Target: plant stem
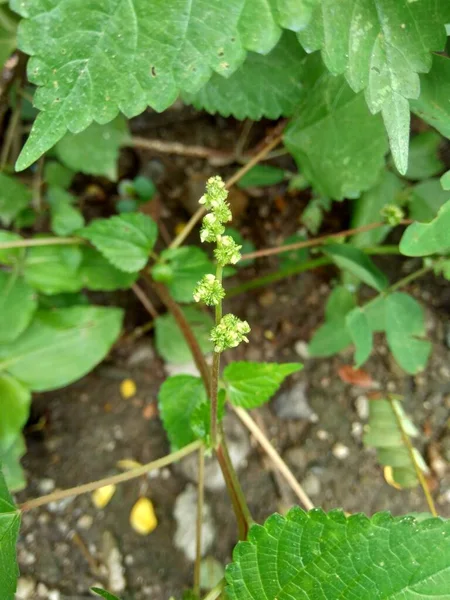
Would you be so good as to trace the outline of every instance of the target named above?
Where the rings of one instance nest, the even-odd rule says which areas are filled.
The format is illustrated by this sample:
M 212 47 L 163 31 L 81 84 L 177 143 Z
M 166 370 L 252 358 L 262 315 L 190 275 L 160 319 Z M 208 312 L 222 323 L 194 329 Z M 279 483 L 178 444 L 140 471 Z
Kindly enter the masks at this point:
M 52 502 L 61 500 L 65 498 L 76 496 L 91 492 L 108 485 L 116 485 L 139 477 L 152 471 L 169 465 L 199 449 L 202 445 L 202 441 L 195 441 L 179 450 L 149 463 L 123 473 L 64 490 L 56 491 L 50 494 L 27 501 L 20 505 L 20 509 L 23 511 L 34 509 Z
M 204 473 L 205 459 L 204 446 L 201 446 L 198 452 L 198 475 L 197 498 L 196 536 L 196 556 L 194 568 L 194 584 L 193 588 L 195 596 L 199 596 L 200 590 L 200 572 L 202 553 L 202 534 L 203 516 L 204 494 Z
M 397 409 L 396 403 L 392 397 L 388 395 L 388 398 L 402 436 L 403 441 L 407 449 L 416 472 L 417 477 L 422 488 L 429 508 L 432 515 L 437 518 L 438 514 L 426 480 L 424 474 L 417 461 L 412 443 L 404 429 L 401 417 Z
M 152 317 L 155 321 L 158 317 L 158 313 L 149 298 L 147 294 L 140 288 L 138 284 L 134 283 L 131 288 L 134 293 L 141 303 Z
M 87 243 L 83 239 L 74 237 L 54 237 L 50 238 L 37 238 L 17 240 L 8 242 L 0 242 L 0 250 L 18 248 L 38 246 L 59 245 L 66 245 L 83 244 Z
M 217 600 L 217 598 L 219 598 L 225 588 L 226 582 L 224 578 L 215 586 L 210 591 L 203 599 L 204 600 Z
M 217 426 L 218 428 L 218 391 L 220 371 L 220 352 L 214 351 L 213 359 L 210 394 L 210 418 L 211 440 L 211 444 L 214 449 L 217 447 L 218 443 Z M 215 308 L 215 323 L 217 327 L 222 319 L 222 301 L 221 299 Z M 216 278 L 222 285 L 222 280 L 223 268 L 219 265 L 217 265 L 216 272 Z

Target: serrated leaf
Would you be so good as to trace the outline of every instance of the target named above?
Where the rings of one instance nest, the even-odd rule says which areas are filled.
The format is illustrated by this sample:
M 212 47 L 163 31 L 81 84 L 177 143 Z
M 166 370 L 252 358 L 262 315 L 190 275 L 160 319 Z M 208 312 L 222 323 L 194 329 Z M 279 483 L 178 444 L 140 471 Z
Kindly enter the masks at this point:
M 273 119 L 292 115 L 303 94 L 301 75 L 305 54 L 293 33 L 285 32 L 276 47 L 268 54 L 249 53 L 243 65 L 227 79 L 215 73 L 205 86 L 194 94 L 183 94 L 183 100 L 199 109 L 204 109 L 211 113 L 218 113 L 226 117 L 231 115 L 238 119 L 250 118 L 257 121 L 263 117 Z M 242 187 L 242 179 L 239 185 Z
M 75 292 L 81 290 L 82 284 L 78 272 L 82 257 L 80 246 L 50 245 L 32 247 L 28 249 L 26 255 L 23 267 L 23 273 L 25 281 L 33 288 L 45 294 L 57 294 L 67 292 Z
M 309 73 L 310 82 L 305 82 L 305 94 L 285 132 L 284 139 L 285 145 L 293 156 L 300 170 L 312 184 L 320 195 L 339 200 L 346 197 L 354 198 L 374 185 L 384 164 L 384 156 L 387 150 L 387 142 L 381 118 L 370 114 L 362 94 L 354 94 L 342 77 L 333 77 L 325 71 L 318 56 L 310 56 L 305 66 Z
M 50 207 L 51 219 L 51 228 L 54 233 L 59 236 L 66 236 L 71 234 L 85 225 L 85 220 L 80 210 L 72 205 L 76 201 L 72 195 L 62 188 L 53 186 L 48 189 L 47 196 L 47 200 Z
M 17 265 L 25 253 L 25 248 L 9 248 L 2 249 L 1 247 L 2 243 L 14 242 L 22 239 L 20 235 L 4 230 L 0 230 L 0 263 L 7 265 Z
M 26 486 L 25 474 L 20 461 L 26 452 L 26 445 L 23 435 L 19 435 L 5 452 L 0 452 L 0 462 L 2 466 L 3 473 L 8 489 L 12 492 L 17 492 L 23 490 Z
M 14 600 L 19 572 L 16 556 L 16 547 L 20 525 L 20 511 L 15 507 L 14 502 L 8 491 L 1 469 L 0 472 L 0 587 L 4 600 Z
M 428 360 L 432 347 L 429 341 L 422 339 L 425 335 L 425 329 L 424 314 L 421 306 L 415 299 L 404 293 L 398 292 L 388 296 L 386 300 L 386 335 L 389 346 L 397 363 L 407 372 L 411 374 L 416 374 L 424 369 Z
M 358 307 L 348 313 L 346 317 L 346 326 L 355 347 L 355 355 L 354 357 L 355 367 L 358 368 L 368 359 L 371 353 L 373 343 L 371 330 L 364 310 Z
M 193 303 L 193 291 L 199 281 L 205 274 L 214 272 L 214 268 L 206 253 L 201 249 L 195 246 L 183 246 L 185 247 L 164 250 L 160 255 L 161 260 L 166 262 L 171 271 L 171 275 L 166 284 L 172 296 L 177 302 L 186 303 Z
M 94 122 L 82 132 L 77 134 L 67 133 L 55 146 L 56 155 L 62 163 L 75 172 L 80 172 L 91 175 L 103 176 L 115 182 L 118 176 L 117 167 L 120 149 L 130 139 L 126 120 L 121 115 L 109 123 L 102 125 Z
M 437 253 L 447 253 L 450 249 L 450 201 L 447 201 L 439 210 L 437 216 L 429 223 L 413 223 L 406 229 L 401 239 L 399 248 L 401 253 L 407 256 L 424 256 Z
M 434 54 L 432 67 L 429 73 L 421 76 L 420 81 L 420 96 L 415 100 L 411 101 L 411 110 L 415 113 L 422 119 L 437 129 L 445 137 L 450 138 L 450 59 L 442 55 Z
M 0 173 L 0 221 L 4 226 L 9 227 L 20 212 L 30 204 L 32 197 L 32 193 L 30 189 L 16 178 Z
M 411 188 L 410 187 L 408 200 L 409 216 L 413 219 L 419 221 L 429 221 L 433 219 L 438 211 L 445 203 L 449 197 L 449 193 L 443 190 L 438 179 L 431 179 L 419 183 Z
M 438 152 L 442 139 L 440 135 L 433 131 L 426 131 L 413 137 L 410 144 L 409 153 L 409 162 L 406 176 L 408 179 L 417 180 L 424 179 L 438 175 L 444 169 L 444 163 L 440 160 Z
M 90 589 L 93 592 L 99 596 L 100 596 L 106 600 L 120 600 L 118 597 L 102 589 L 95 587 L 94 587 Z
M 188 375 L 177 375 L 168 378 L 161 386 L 158 395 L 160 415 L 166 432 L 170 442 L 172 451 L 179 449 L 189 444 L 197 438 L 192 429 L 191 424 L 191 417 L 196 407 L 203 402 L 207 402 L 207 398 L 202 379 Z
M 137 212 L 114 216 L 107 219 L 96 219 L 87 226 L 79 231 L 78 235 L 87 239 L 104 255 L 113 266 L 125 272 L 135 272 L 143 268 L 146 264 L 157 237 L 157 226 L 149 216 Z
M 133 273 L 128 273 L 118 269 L 111 264 L 100 252 L 93 248 L 86 246 L 82 248 L 82 260 L 79 268 L 78 275 L 83 287 L 87 288 L 94 291 L 111 291 L 130 288 L 137 279 L 139 275 L 137 272 Z
M 169 363 L 180 364 L 186 363 L 192 360 L 192 355 L 176 322 L 171 314 L 167 314 L 159 317 L 155 320 L 155 325 L 156 347 L 159 354 Z M 182 311 L 191 327 L 203 353 L 207 353 L 212 352 L 213 346 L 210 338 L 210 334 L 214 323 L 210 315 L 202 312 L 192 307 L 187 307 Z
M 381 221 L 381 210 L 388 204 L 398 204 L 399 200 L 398 195 L 403 186 L 402 181 L 393 173 L 384 169 L 376 185 L 366 192 L 358 199 L 354 201 L 351 226 L 355 228 Z M 358 233 L 352 236 L 351 241 L 353 245 L 362 248 L 379 245 L 384 239 L 392 228 L 388 225 L 372 230 Z
M 263 187 L 275 185 L 284 181 L 286 176 L 286 174 L 283 169 L 269 165 L 264 165 L 258 164 L 253 167 L 238 181 L 237 186 L 243 189 L 250 187 Z
M 17 18 L 6 6 L 4 7 L 0 6 L 0 69 L 2 69 L 6 61 L 16 48 L 17 44 Z
M 37 307 L 37 295 L 35 291 L 14 272 L 8 273 L 0 270 L 0 344 L 10 342 L 17 338 L 26 328 L 29 324 Z
M 104 358 L 120 334 L 123 312 L 117 308 L 112 308 L 85 306 L 77 306 L 70 308 L 38 311 L 28 329 L 14 342 L 0 346 L 0 371 L 5 371 L 16 377 L 33 391 L 43 391 L 55 389 L 69 384 L 86 374 Z
M 287 376 L 302 369 L 303 365 L 299 363 L 287 363 L 283 364 L 273 363 L 259 363 L 242 361 L 232 363 L 224 369 L 223 376 L 228 393 L 230 402 L 234 405 L 249 409 L 255 408 L 267 402 L 276 392 Z
M 297 35 L 307 51 L 321 49 L 324 62 L 333 75 L 344 75 L 354 92 L 364 90 L 367 103 L 371 113 L 382 112 L 396 166 L 402 175 L 406 173 L 408 161 L 409 116 L 409 99 L 418 98 L 420 90 L 419 73 L 428 73 L 432 64 L 432 50 L 440 51 L 445 47 L 446 35 L 440 4 L 430 0 L 424 0 L 420 2 L 379 0 L 342 0 L 337 6 L 335 0 L 322 0 L 315 10 L 309 27 Z
M 323 248 L 323 252 L 327 255 L 331 257 L 333 261 L 339 268 L 347 270 L 369 286 L 381 292 L 387 287 L 387 279 L 383 272 L 378 269 L 368 256 L 359 249 L 349 244 L 329 244 Z
M 0 455 L 6 452 L 13 444 L 20 434 L 28 418 L 31 399 L 31 394 L 29 390 L 17 380 L 9 375 L 2 373 L 0 375 Z
M 159 0 L 149 5 L 148 0 L 137 0 L 117 4 L 116 0 L 104 0 L 97 11 L 83 0 L 12 0 L 12 6 L 23 18 L 19 30 L 19 47 L 30 56 L 28 75 L 31 82 L 39 86 L 35 99 L 36 106 L 41 110 L 16 166 L 20 171 L 33 163 L 39 156 L 58 142 L 66 132 L 79 133 L 94 121 L 104 124 L 114 119 L 120 110 L 129 118 L 143 112 L 148 105 L 161 112 L 176 100 L 181 90 L 194 94 L 208 81 L 213 71 L 228 77 L 243 63 L 247 50 L 268 53 L 279 39 L 281 33 L 274 6 L 263 0 L 231 0 L 225 4 L 220 0 L 209 0 L 206 10 L 203 0 L 194 0 L 187 6 L 175 0 Z
M 51 187 L 55 187 L 65 189 L 69 188 L 75 175 L 75 173 L 63 165 L 56 161 L 52 161 L 50 162 L 46 162 L 44 169 L 44 180 L 47 185 Z

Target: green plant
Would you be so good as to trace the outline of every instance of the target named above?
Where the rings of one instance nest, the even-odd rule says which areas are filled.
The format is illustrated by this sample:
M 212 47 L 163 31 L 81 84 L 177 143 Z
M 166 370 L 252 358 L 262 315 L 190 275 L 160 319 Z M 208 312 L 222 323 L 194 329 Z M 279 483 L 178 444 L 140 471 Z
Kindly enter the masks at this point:
M 122 310 L 91 305 L 87 292 L 132 289 L 153 316 L 157 351 L 170 362 L 183 363 L 193 357 L 201 377 L 178 375 L 166 379 L 159 392 L 160 413 L 173 451 L 169 456 L 129 472 L 24 503 L 24 511 L 52 500 L 93 490 L 112 482 L 123 482 L 198 450 L 200 465 L 206 452 L 215 453 L 222 469 L 236 517 L 240 540 L 226 575 L 228 598 L 370 598 L 449 597 L 449 522 L 438 518 L 425 478 L 426 466 L 409 439 L 418 434 L 398 400 L 385 392 L 370 404 L 370 420 L 364 443 L 377 449 L 378 459 L 398 487 L 422 484 L 433 518 L 346 515 L 338 511 L 292 509 L 286 516 L 272 515 L 263 526 L 254 524 L 229 457 L 221 423 L 227 403 L 236 410 L 255 409 L 270 399 L 286 377 L 302 368 L 300 364 L 233 362 L 220 371 L 221 353 L 251 339 L 250 325 L 232 313 L 222 315 L 222 302 L 241 293 L 320 266 L 331 265 L 339 275 L 326 303 L 324 323 L 315 331 L 308 348 L 311 357 L 329 357 L 353 345 L 355 368 L 364 365 L 372 354 L 374 334 L 383 333 L 393 357 L 403 371 L 414 375 L 425 369 L 431 351 L 421 302 L 402 289 L 429 272 L 450 280 L 450 181 L 439 152 L 444 137 L 450 137 L 450 60 L 445 52 L 450 12 L 448 1 L 329 0 L 234 0 L 230 3 L 191 1 L 189 10 L 174 0 L 87 3 L 83 0 L 13 0 L 0 2 L 0 63 L 4 64 L 17 45 L 28 56 L 28 88 L 19 66 L 14 72 L 9 97 L 11 111 L 0 159 L 0 294 L 0 460 L 8 488 L 18 490 L 26 485 L 19 461 L 26 450 L 22 430 L 28 418 L 32 392 L 57 389 L 79 378 L 101 361 L 120 337 Z M 196 215 L 166 249 L 156 253 L 157 224 L 138 209 L 155 196 L 156 188 L 148 178 L 120 181 L 115 216 L 87 221 L 73 184 L 76 172 L 117 181 L 119 148 L 136 145 L 125 121 L 150 107 L 162 112 L 179 97 L 196 107 L 241 119 L 290 119 L 250 160 L 238 152 L 232 158 L 246 163 L 226 186 L 218 176 L 210 179 Z M 227 200 L 228 189 L 237 181 L 242 189 L 287 184 L 292 194 L 311 187 L 313 195 L 300 218 L 306 229 L 289 237 L 279 247 L 257 250 L 228 224 L 232 216 Z M 14 548 L 20 516 L 0 475 L 0 586 L 6 600 L 13 598 L 17 573 Z M 32 94 L 38 113 L 15 168 L 20 171 L 35 163 L 32 186 L 12 175 L 8 164 L 18 156 L 14 149 L 18 120 L 31 118 L 25 95 Z M 226 290 L 226 278 L 260 257 L 280 255 L 280 269 Z M 392 283 L 371 257 L 391 253 L 423 260 L 414 271 Z M 315 237 L 334 201 L 352 200 L 351 229 Z M 281 140 L 300 172 L 260 163 Z M 157 316 L 137 279 L 150 283 L 170 312 Z M 203 216 L 200 241 L 216 244 L 212 252 L 182 242 Z M 410 112 L 439 131 L 428 129 L 410 138 Z M 51 234 L 18 232 L 46 218 Z M 398 226 L 405 227 L 399 245 L 382 244 Z M 215 319 L 191 304 L 193 300 L 214 307 Z M 199 549 L 198 545 L 193 597 L 199 597 Z M 207 595 L 212 600 L 223 592 L 223 581 Z M 362 284 L 373 291 L 363 302 Z M 110 600 L 115 596 L 96 588 L 97 594 Z M 214 355 L 211 369 L 204 359 L 207 353 Z

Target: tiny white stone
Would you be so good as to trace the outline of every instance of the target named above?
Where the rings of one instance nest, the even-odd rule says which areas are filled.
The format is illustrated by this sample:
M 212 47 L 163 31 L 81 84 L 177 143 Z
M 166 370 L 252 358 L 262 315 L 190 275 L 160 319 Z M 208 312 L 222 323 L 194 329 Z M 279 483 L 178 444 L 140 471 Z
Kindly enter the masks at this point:
M 309 358 L 309 349 L 308 345 L 305 341 L 301 340 L 300 340 L 295 343 L 294 348 L 295 351 L 298 356 L 305 360 Z
M 348 457 L 350 453 L 350 449 L 346 446 L 344 444 L 337 442 L 333 447 L 332 452 L 335 457 L 340 460 L 344 460 Z

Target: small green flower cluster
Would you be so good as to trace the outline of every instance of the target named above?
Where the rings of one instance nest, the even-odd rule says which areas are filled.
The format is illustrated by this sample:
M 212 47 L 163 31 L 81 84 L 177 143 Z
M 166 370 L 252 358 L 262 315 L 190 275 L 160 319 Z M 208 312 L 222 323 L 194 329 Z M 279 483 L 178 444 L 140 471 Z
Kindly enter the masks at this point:
M 392 226 L 395 226 L 401 223 L 404 218 L 404 212 L 399 206 L 392 204 L 388 204 L 383 207 L 380 213 L 382 217 L 383 221 Z
M 223 181 L 219 176 L 208 178 L 206 186 L 206 194 L 200 198 L 199 203 L 204 204 L 206 209 L 210 212 L 204 217 L 200 234 L 201 241 L 215 242 L 218 236 L 223 234 L 225 230 L 223 223 L 231 221 L 232 216 L 229 204 L 226 200 L 228 196 L 228 192 Z
M 222 352 L 226 349 L 236 347 L 243 341 L 248 343 L 249 339 L 245 336 L 250 332 L 250 327 L 247 321 L 243 321 L 231 313 L 222 317 L 220 323 L 211 331 L 211 339 L 214 344 L 214 348 L 215 352 Z
M 225 296 L 225 291 L 220 281 L 212 274 L 206 274 L 198 283 L 193 294 L 194 300 L 197 302 L 203 301 L 207 306 L 216 306 Z

